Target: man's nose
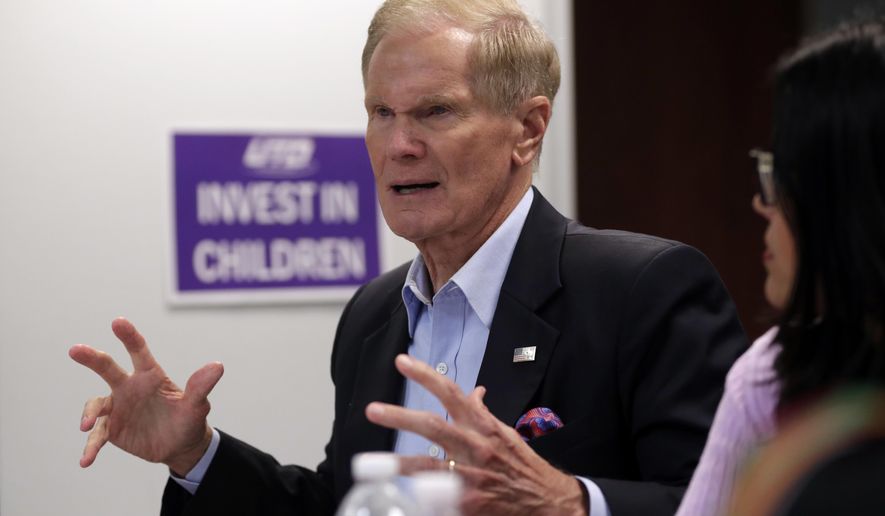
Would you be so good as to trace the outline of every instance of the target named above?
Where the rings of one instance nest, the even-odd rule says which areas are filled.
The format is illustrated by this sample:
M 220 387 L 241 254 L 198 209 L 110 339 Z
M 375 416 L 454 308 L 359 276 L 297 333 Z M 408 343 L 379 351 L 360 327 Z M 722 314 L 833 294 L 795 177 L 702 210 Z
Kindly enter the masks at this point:
M 393 160 L 413 160 L 422 158 L 425 155 L 426 149 L 425 145 L 417 129 L 407 117 L 397 117 L 388 140 L 388 157 Z

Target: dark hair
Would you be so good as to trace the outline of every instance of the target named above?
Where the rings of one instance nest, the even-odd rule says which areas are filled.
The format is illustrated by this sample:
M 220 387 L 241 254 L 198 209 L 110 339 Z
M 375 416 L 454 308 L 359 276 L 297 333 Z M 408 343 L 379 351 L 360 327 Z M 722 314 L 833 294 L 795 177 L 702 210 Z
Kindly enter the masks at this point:
M 782 385 L 780 408 L 810 394 L 841 383 L 885 383 L 885 25 L 879 20 L 842 25 L 832 32 L 808 42 L 778 65 L 775 80 L 774 138 L 775 180 L 780 203 L 797 244 L 798 265 L 792 295 L 781 317 L 778 341 L 783 348 L 774 366 Z

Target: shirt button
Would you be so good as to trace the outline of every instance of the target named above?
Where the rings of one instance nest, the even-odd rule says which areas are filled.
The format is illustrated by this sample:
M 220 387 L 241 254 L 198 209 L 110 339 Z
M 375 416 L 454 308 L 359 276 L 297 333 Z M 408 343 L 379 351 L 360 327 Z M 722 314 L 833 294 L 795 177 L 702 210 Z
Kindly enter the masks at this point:
M 439 362 L 436 366 L 436 371 L 441 374 L 444 375 L 446 374 L 448 370 L 448 365 L 444 362 Z
M 441 451 L 440 447 L 436 445 L 430 445 L 428 449 L 428 453 L 430 457 L 436 458 L 440 456 Z

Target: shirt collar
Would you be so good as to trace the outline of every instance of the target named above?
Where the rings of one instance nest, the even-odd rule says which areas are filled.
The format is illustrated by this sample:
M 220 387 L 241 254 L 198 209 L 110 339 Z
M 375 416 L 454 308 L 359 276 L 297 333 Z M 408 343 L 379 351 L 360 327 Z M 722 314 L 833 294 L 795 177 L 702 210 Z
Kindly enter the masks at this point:
M 442 292 L 448 290 L 450 284 L 455 284 L 461 290 L 482 323 L 489 329 L 493 318 L 502 286 L 512 255 L 533 200 L 533 189 L 529 188 L 517 205 L 498 228 L 440 290 Z M 402 295 L 407 311 L 409 322 L 409 333 L 412 338 L 420 311 L 423 307 L 432 305 L 432 287 L 423 257 L 419 254 L 412 262 L 402 290 Z

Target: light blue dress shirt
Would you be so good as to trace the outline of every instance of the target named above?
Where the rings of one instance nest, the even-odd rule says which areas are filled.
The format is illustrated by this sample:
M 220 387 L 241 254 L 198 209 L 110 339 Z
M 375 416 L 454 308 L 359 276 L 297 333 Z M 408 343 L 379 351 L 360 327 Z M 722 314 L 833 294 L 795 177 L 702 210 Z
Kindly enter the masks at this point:
M 502 224 L 454 275 L 435 294 L 422 256 L 418 255 L 413 261 L 407 275 L 402 294 L 408 317 L 411 342 L 408 351 L 409 355 L 430 365 L 456 383 L 467 394 L 474 389 L 488 340 L 489 332 L 506 272 L 533 198 L 533 192 L 530 188 L 520 202 Z M 446 451 L 415 433 L 402 431 L 397 434 L 395 450 L 400 455 L 427 455 L 444 460 Z M 448 419 L 448 415 L 439 400 L 417 383 L 407 379 L 403 406 L 413 409 L 432 412 Z
M 533 190 L 529 189 L 518 204 L 502 224 L 463 266 L 435 294 L 422 256 L 416 256 L 408 272 L 402 294 L 409 320 L 409 334 L 412 340 L 408 350 L 409 355 L 430 365 L 456 383 L 468 395 L 475 387 L 501 289 L 513 253 L 533 200 Z M 438 445 L 415 433 L 400 430 L 396 437 L 395 452 L 402 455 L 426 455 L 440 459 L 446 458 L 446 452 Z M 407 380 L 403 405 L 407 408 L 435 413 L 448 420 L 448 415 L 440 401 L 417 383 Z M 611 516 L 606 502 L 598 486 L 588 479 L 577 477 L 586 487 L 590 498 L 591 516 Z
M 475 387 L 501 289 L 512 255 L 533 200 L 533 189 L 529 189 L 503 223 L 460 269 L 435 294 L 423 258 L 420 254 L 414 259 L 408 272 L 402 294 L 408 317 L 409 333 L 412 340 L 408 350 L 409 355 L 430 365 L 456 383 L 468 395 Z M 426 455 L 443 460 L 447 454 L 440 446 L 415 433 L 400 430 L 396 437 L 395 452 L 402 455 Z M 407 379 L 403 406 L 410 409 L 431 412 L 448 419 L 448 414 L 438 399 L 417 383 Z M 218 433 L 213 430 L 213 443 L 198 465 L 182 479 L 172 476 L 176 481 L 191 493 L 195 492 L 217 449 Z M 589 479 L 577 477 L 587 489 L 591 508 L 590 516 L 610 516 L 610 511 L 600 489 Z

